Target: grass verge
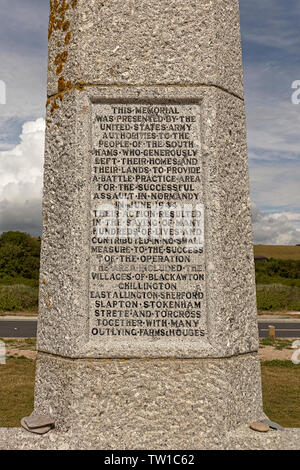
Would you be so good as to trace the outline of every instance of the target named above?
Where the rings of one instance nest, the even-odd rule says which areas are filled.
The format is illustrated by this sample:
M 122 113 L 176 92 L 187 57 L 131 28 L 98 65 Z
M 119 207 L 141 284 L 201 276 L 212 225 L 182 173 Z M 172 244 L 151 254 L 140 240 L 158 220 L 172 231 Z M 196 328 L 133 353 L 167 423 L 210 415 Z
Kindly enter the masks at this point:
M 6 285 L 0 285 L 0 312 L 20 312 L 24 311 L 33 312 L 37 311 L 38 297 L 38 287 L 35 287 L 22 284 Z
M 275 339 L 268 337 L 260 339 L 260 348 L 263 348 L 267 346 L 271 346 L 275 348 L 276 350 L 291 349 L 292 351 L 292 345 L 294 340 L 284 339 L 275 338 Z

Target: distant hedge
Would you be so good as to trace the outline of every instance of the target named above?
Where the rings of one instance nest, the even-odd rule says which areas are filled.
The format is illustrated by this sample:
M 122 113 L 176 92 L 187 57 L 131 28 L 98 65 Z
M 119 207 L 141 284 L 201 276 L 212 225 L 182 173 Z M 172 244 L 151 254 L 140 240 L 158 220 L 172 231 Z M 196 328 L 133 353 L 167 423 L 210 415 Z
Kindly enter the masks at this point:
M 34 238 L 25 233 L 17 231 L 11 231 L 0 234 L 0 280 L 16 278 L 22 278 L 30 280 L 38 280 L 39 275 L 40 253 L 40 239 Z
M 272 258 L 265 262 L 259 261 L 255 262 L 256 272 L 256 280 L 257 284 L 281 283 L 281 284 L 300 287 L 300 260 L 290 260 L 276 259 Z

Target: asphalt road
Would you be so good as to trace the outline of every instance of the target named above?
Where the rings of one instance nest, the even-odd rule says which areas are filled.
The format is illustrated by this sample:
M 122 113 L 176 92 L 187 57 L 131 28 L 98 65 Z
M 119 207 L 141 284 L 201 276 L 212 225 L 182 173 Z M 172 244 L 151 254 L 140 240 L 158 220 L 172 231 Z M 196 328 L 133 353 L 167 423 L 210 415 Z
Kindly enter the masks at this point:
M 269 337 L 269 326 L 274 326 L 276 329 L 276 338 L 300 338 L 300 321 L 296 322 L 292 320 L 283 322 L 279 320 L 275 321 L 271 319 L 267 321 L 259 321 L 259 334 L 260 338 Z
M 21 338 L 36 337 L 37 328 L 37 324 L 36 320 L 12 320 L 0 319 L 0 337 L 5 338 Z M 259 321 L 259 335 L 261 338 L 269 336 L 269 325 L 275 326 L 276 330 L 276 337 L 281 338 L 300 338 L 300 321 L 292 321 L 294 320 L 286 321 L 275 320 L 270 319 L 270 320 Z
M 32 338 L 36 337 L 37 329 L 37 320 L 20 320 L 22 321 L 16 320 L 0 320 L 0 337 L 5 338 Z

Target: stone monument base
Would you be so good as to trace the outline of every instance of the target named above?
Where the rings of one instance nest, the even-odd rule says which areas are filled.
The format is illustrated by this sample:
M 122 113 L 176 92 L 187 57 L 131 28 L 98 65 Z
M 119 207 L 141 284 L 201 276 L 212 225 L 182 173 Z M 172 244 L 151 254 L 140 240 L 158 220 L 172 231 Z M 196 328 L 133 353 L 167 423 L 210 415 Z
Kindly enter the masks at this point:
M 83 435 L 79 430 L 65 433 L 57 431 L 52 431 L 43 436 L 32 434 L 21 428 L 0 428 L 0 450 L 141 450 L 145 449 L 158 450 L 172 450 L 176 448 L 168 444 L 164 446 L 164 442 L 148 447 L 143 444 L 143 435 L 139 436 L 139 443 L 134 446 L 126 447 L 120 442 L 116 447 L 103 442 L 101 434 L 97 435 L 91 430 L 87 435 Z M 261 433 L 253 431 L 247 425 L 243 425 L 235 430 L 211 439 L 203 439 L 196 448 L 188 443 L 188 436 L 182 435 L 185 444 L 175 450 L 276 450 L 299 450 L 300 446 L 300 429 L 286 429 L 282 431 L 271 430 L 267 433 Z
M 56 429 L 43 436 L 38 436 L 21 429 L 0 429 L 0 449 L 132 449 L 262 449 L 295 448 L 300 445 L 300 430 L 270 431 L 264 435 L 248 429 L 250 422 L 265 418 L 262 408 L 259 358 L 256 352 L 231 358 L 211 359 L 140 359 L 72 360 L 39 354 L 37 362 L 35 413 L 52 415 L 56 421 Z

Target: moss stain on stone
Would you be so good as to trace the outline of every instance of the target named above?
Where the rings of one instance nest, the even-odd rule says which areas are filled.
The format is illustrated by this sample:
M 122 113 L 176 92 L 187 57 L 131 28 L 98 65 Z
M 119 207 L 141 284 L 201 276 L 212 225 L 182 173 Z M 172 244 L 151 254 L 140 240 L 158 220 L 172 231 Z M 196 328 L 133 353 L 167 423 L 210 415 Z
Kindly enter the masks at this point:
M 67 31 L 68 31 L 70 26 L 70 22 L 68 21 L 67 21 L 63 23 L 62 26 L 62 31 L 66 32 Z
M 66 50 L 62 52 L 57 54 L 54 60 L 54 64 L 56 65 L 60 65 L 64 64 L 67 60 L 68 56 L 68 50 L 67 52 Z
M 59 105 L 58 107 L 56 100 L 58 98 L 54 98 L 52 103 L 51 110 L 51 114 L 53 114 L 56 109 L 59 109 Z
M 56 31 L 61 30 L 66 21 L 66 14 L 70 7 L 69 1 L 65 0 L 50 0 L 50 14 L 49 18 L 48 37 L 50 39 L 54 31 Z M 73 6 L 73 2 L 72 2 L 73 9 L 77 5 Z
M 72 33 L 68 32 L 65 37 L 65 40 L 64 41 L 66 45 L 70 45 L 69 44 L 71 40 L 71 34 Z
M 85 87 L 89 86 L 89 85 L 83 82 L 80 82 L 75 85 L 75 89 L 80 90 L 78 91 L 83 91 Z
M 58 85 L 59 97 L 60 97 L 62 102 L 63 97 L 62 92 L 67 91 L 65 90 L 70 90 L 72 87 L 71 81 L 69 81 L 65 82 L 64 77 L 60 77 L 58 81 Z

